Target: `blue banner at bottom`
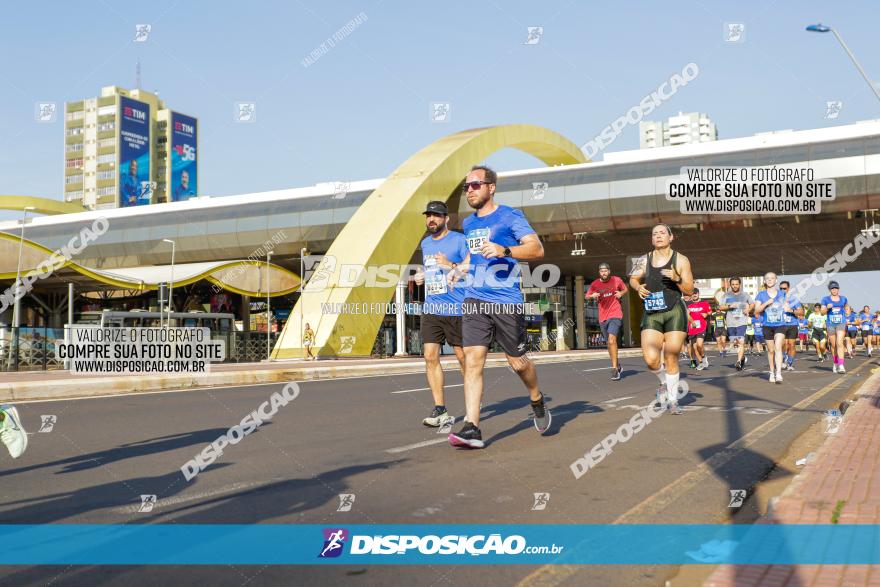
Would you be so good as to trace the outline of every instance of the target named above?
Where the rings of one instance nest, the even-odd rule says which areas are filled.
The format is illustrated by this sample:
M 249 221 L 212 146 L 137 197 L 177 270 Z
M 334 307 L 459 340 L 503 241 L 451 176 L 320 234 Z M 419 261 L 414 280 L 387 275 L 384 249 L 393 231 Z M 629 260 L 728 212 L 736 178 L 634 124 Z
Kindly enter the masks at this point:
M 0 525 L 0 565 L 199 565 L 432 564 L 490 564 L 644 565 L 715 564 L 880 564 L 880 525 L 436 525 L 103 525 L 50 524 L 46 525 Z

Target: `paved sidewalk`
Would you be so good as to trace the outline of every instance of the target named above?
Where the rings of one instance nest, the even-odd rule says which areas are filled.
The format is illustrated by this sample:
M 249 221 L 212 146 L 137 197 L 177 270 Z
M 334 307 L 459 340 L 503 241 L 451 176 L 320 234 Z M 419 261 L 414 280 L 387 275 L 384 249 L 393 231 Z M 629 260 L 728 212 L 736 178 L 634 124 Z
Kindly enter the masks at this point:
M 0 373 L 0 402 L 58 399 L 152 391 L 173 390 L 217 386 L 253 384 L 398 374 L 424 373 L 424 362 L 420 355 L 382 359 L 345 359 L 306 361 L 301 359 L 256 363 L 228 363 L 212 365 L 210 373 L 201 375 L 168 374 L 132 375 L 72 375 L 65 370 L 9 373 Z M 536 352 L 529 355 L 534 364 L 599 359 L 610 367 L 607 350 L 589 350 Z M 508 364 L 503 353 L 489 353 L 486 367 L 498 367 Z M 440 359 L 444 369 L 459 369 L 458 360 L 452 355 Z M 641 356 L 641 349 L 622 349 L 619 354 L 621 358 Z
M 833 512 L 839 510 L 839 524 L 880 524 L 880 369 L 874 368 L 874 373 L 859 390 L 859 398 L 846 412 L 840 430 L 826 440 L 817 452 L 814 460 L 807 464 L 773 505 L 769 514 L 757 522 L 761 524 L 831 524 Z M 741 566 L 723 565 L 718 567 L 704 584 L 706 587 L 737 586 L 831 587 L 880 586 L 880 565 L 751 565 Z

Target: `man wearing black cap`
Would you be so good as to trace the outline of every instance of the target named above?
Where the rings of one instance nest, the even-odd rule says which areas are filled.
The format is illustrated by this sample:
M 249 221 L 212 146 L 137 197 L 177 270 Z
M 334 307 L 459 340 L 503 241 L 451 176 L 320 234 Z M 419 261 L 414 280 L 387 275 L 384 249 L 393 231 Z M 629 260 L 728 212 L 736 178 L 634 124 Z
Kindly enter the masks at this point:
M 420 246 L 423 256 L 424 271 L 415 276 L 417 284 L 425 284 L 425 298 L 421 318 L 421 329 L 427 378 L 433 397 L 434 407 L 430 415 L 423 420 L 425 426 L 440 427 L 454 423 L 454 418 L 446 410 L 444 396 L 444 375 L 440 361 L 441 345 L 445 342 L 452 346 L 464 372 L 464 356 L 462 350 L 462 314 L 461 305 L 464 299 L 464 286 L 456 287 L 449 274 L 468 261 L 469 255 L 467 243 L 463 234 L 448 230 L 448 206 L 442 201 L 430 201 L 424 211 L 426 228 L 429 233 L 422 241 Z
M 612 381 L 620 380 L 622 371 L 618 359 L 618 338 L 622 324 L 623 314 L 620 299 L 627 293 L 628 288 L 619 277 L 611 275 L 610 264 L 603 262 L 598 266 L 599 278 L 591 283 L 584 298 L 597 300 L 599 309 L 600 327 L 603 337 L 607 342 L 607 347 L 611 360 L 613 372 Z

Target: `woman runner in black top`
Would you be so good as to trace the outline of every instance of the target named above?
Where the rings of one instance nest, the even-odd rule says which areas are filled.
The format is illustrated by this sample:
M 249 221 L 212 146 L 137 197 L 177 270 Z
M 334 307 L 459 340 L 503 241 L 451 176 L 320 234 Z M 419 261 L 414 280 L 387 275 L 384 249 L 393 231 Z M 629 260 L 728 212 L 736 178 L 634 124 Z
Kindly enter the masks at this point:
M 693 277 L 689 259 L 671 249 L 671 243 L 674 239 L 671 228 L 664 224 L 659 224 L 652 229 L 652 242 L 654 250 L 635 262 L 630 278 L 630 285 L 644 301 L 645 312 L 641 325 L 641 346 L 647 367 L 660 379 L 660 386 L 657 392 L 657 399 L 662 405 L 665 394 L 668 409 L 675 414 L 683 413 L 678 405 L 679 374 L 678 359 L 686 336 L 688 320 L 687 310 L 682 300 L 682 295 L 691 295 L 693 291 Z M 660 366 L 665 361 L 665 371 Z M 640 282 L 644 276 L 645 283 Z M 682 385 L 686 393 L 686 385 Z

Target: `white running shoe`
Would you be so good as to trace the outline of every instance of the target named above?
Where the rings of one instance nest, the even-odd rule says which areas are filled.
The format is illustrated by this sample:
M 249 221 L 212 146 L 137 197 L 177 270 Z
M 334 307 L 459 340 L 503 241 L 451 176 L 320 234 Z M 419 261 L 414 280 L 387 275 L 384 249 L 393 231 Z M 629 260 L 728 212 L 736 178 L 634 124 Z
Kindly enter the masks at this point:
M 771 371 L 770 373 L 769 380 L 770 383 L 776 383 L 776 376 L 775 372 Z
M 708 357 L 706 356 L 704 356 L 703 361 L 703 367 L 704 369 L 709 368 L 709 364 Z
M 779 384 L 783 383 L 783 379 L 782 375 L 781 370 L 776 374 L 776 383 Z
M 843 366 L 842 364 L 838 366 L 838 373 L 841 374 L 845 374 L 845 370 L 844 365 Z
M 27 448 L 28 441 L 27 434 L 23 428 L 17 409 L 13 406 L 9 405 L 1 405 L 0 410 L 4 415 L 4 419 L 0 422 L 0 439 L 6 446 L 13 459 L 20 457 Z
M 837 365 L 835 362 L 832 367 L 832 371 L 833 373 L 837 373 Z

